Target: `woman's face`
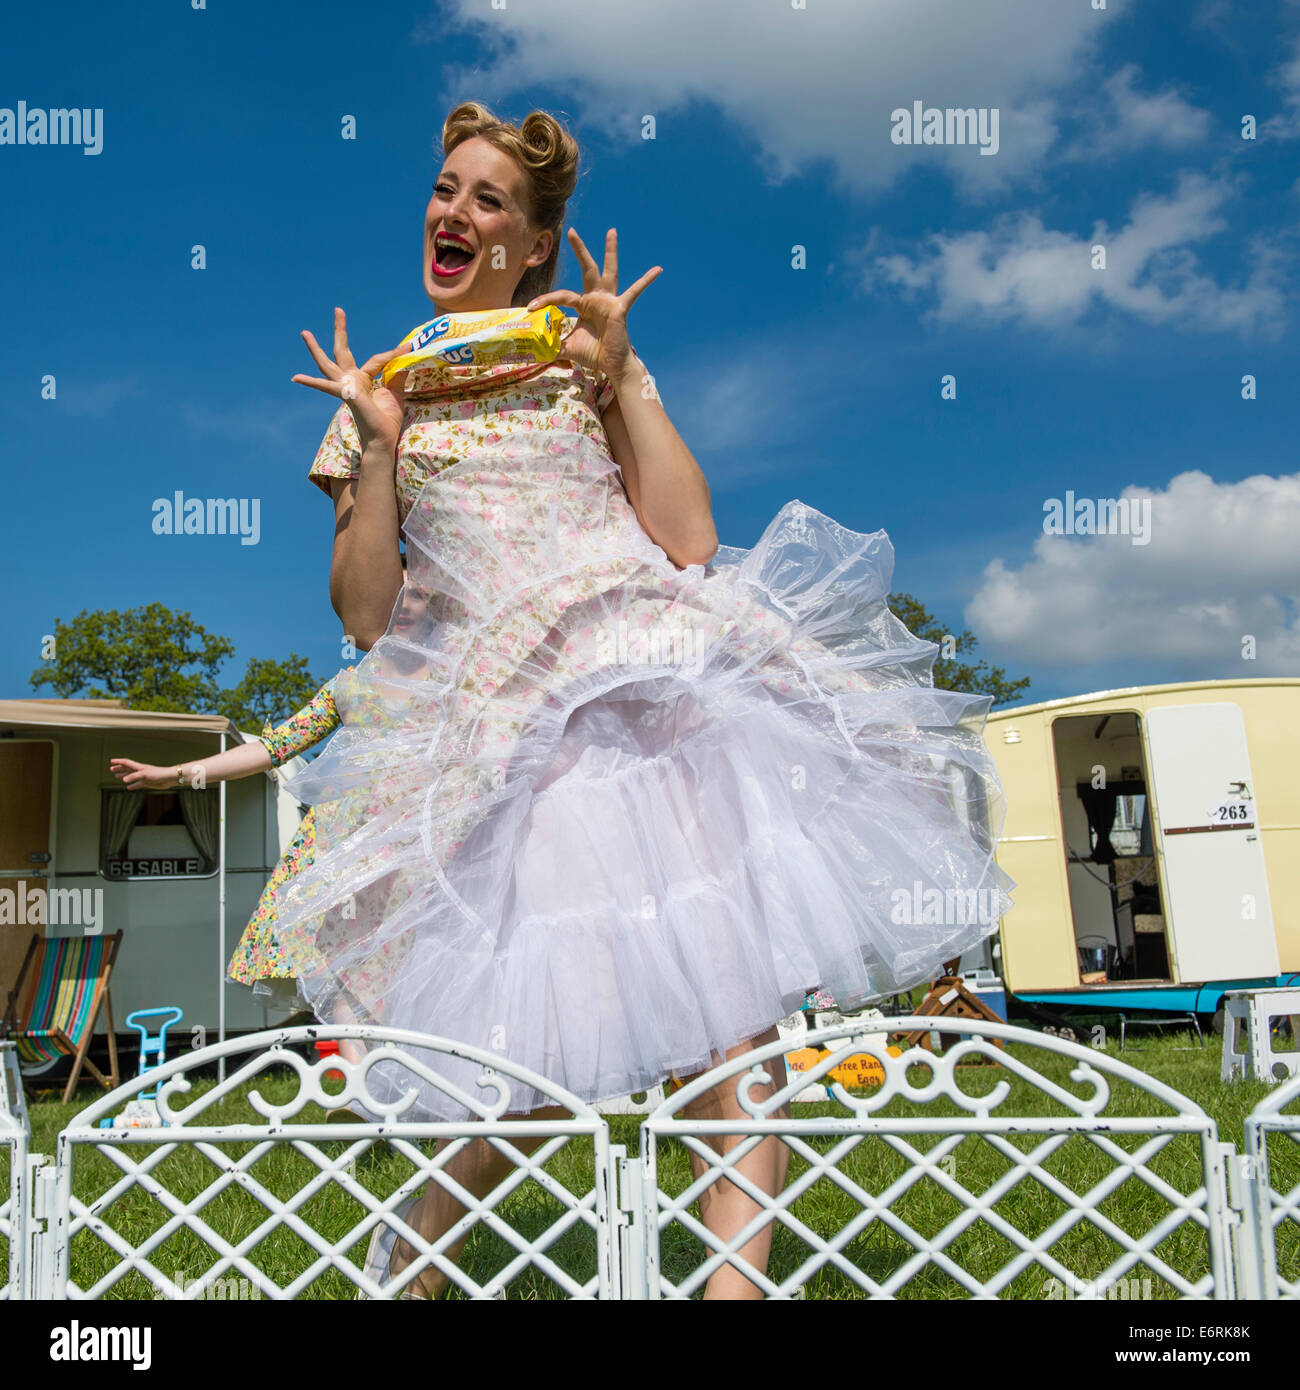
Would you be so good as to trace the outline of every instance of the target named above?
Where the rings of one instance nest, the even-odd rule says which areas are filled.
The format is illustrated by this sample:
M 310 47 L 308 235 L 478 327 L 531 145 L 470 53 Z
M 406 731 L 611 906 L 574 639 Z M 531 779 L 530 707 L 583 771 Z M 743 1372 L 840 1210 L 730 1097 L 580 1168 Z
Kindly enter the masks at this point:
M 397 610 L 392 619 L 391 629 L 396 636 L 411 637 L 426 615 L 426 599 L 407 581 L 400 592 Z
M 549 255 L 552 242 L 551 231 L 536 232 L 529 224 L 526 208 L 526 176 L 512 158 L 478 136 L 462 142 L 443 162 L 426 212 L 424 242 L 424 280 L 426 291 L 441 313 L 509 308 L 519 281 L 529 266 L 541 264 Z M 442 234 L 464 246 L 464 252 L 442 250 Z

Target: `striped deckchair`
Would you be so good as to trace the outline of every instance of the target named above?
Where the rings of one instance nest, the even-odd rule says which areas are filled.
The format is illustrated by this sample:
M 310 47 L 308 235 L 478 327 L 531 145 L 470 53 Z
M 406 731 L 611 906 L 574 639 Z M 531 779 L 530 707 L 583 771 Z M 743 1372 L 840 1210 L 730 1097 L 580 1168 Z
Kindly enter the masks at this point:
M 123 934 L 121 930 L 109 936 L 44 937 L 34 933 L 14 990 L 9 995 L 0 1035 L 15 1042 L 20 1060 L 34 1064 L 72 1055 L 74 1064 L 63 1095 L 65 1105 L 72 1098 L 83 1064 L 107 1090 L 118 1086 L 120 1078 L 109 988 L 110 975 Z M 106 1077 L 88 1056 L 100 1010 L 104 1008 L 110 1059 L 110 1073 Z

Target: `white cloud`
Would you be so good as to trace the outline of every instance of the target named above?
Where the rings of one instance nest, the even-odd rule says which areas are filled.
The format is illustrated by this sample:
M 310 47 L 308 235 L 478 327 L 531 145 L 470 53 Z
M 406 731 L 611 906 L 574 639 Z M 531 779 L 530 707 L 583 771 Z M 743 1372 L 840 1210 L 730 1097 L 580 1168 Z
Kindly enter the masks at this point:
M 985 646 L 997 652 L 999 661 L 1033 661 L 1038 668 L 1078 669 L 1103 663 L 1165 665 L 1184 675 L 1300 675 L 1300 573 L 1296 537 L 1300 532 L 1300 473 L 1284 476 L 1257 475 L 1220 484 L 1202 471 L 1177 474 L 1164 490 L 1130 486 L 1121 496 L 1151 499 L 1149 543 L 1135 545 L 1130 535 L 1037 537 L 1031 557 L 1016 569 L 999 557 L 989 564 L 964 617 Z M 1242 640 L 1249 633 L 1257 640 L 1257 660 L 1242 661 Z M 1041 518 L 1043 498 L 1032 503 L 1036 518 Z M 1078 498 L 1094 495 L 1079 486 Z
M 936 1 L 811 0 L 806 9 L 744 0 L 674 0 L 611 4 L 609 0 L 556 0 L 491 9 L 480 0 L 450 0 L 415 38 L 446 48 L 459 29 L 486 43 L 490 57 L 476 68 L 446 67 L 447 98 L 495 101 L 532 88 L 551 73 L 585 121 L 639 146 L 643 114 L 656 116 L 658 149 L 696 138 L 685 109 L 693 102 L 713 102 L 757 147 L 773 182 L 824 163 L 842 186 L 860 191 L 885 188 L 915 165 L 943 167 L 971 193 L 987 193 L 1039 168 L 1065 117 L 1061 93 L 1080 84 L 1103 35 L 1128 11 L 1128 0 L 1111 0 L 1106 11 L 1034 0 L 1001 0 L 996 6 Z M 903 146 L 892 144 L 890 112 L 919 100 L 929 107 L 999 108 L 999 153 L 989 158 L 970 146 Z
M 1093 110 L 1081 112 L 1083 130 L 1062 153 L 1063 158 L 1100 158 L 1151 147 L 1182 148 L 1203 143 L 1210 133 L 1210 113 L 1189 103 L 1173 88 L 1168 86 L 1153 94 L 1142 93 L 1135 88 L 1140 71 L 1137 65 L 1130 63 L 1107 78 L 1102 87 L 1102 99 Z
M 1232 26 L 1231 0 L 1201 0 L 1191 18 L 1192 26 L 1211 30 L 1220 41 L 1229 41 L 1235 37 L 1235 31 Z
M 1230 181 L 1185 172 L 1172 196 L 1144 194 L 1134 200 L 1127 224 L 1112 233 L 1101 220 L 1088 237 L 1048 229 L 1038 216 L 1024 212 L 999 219 L 992 229 L 931 236 L 931 252 L 911 258 L 902 254 L 876 257 L 865 281 L 898 285 L 908 292 L 933 291 L 937 298 L 933 314 L 942 321 L 981 315 L 1040 326 L 1075 323 L 1090 308 L 1102 304 L 1149 322 L 1212 330 L 1278 332 L 1283 317 L 1282 250 L 1262 235 L 1250 242 L 1246 283 L 1236 287 L 1219 284 L 1201 268 L 1191 248 L 1227 228 L 1221 209 L 1235 191 Z M 1106 269 L 1092 269 L 1091 248 L 1095 243 L 1106 247 Z
M 1292 40 L 1290 55 L 1272 75 L 1273 83 L 1282 90 L 1283 109 L 1263 122 L 1260 127 L 1261 133 L 1267 137 L 1286 139 L 1300 138 L 1300 33 Z

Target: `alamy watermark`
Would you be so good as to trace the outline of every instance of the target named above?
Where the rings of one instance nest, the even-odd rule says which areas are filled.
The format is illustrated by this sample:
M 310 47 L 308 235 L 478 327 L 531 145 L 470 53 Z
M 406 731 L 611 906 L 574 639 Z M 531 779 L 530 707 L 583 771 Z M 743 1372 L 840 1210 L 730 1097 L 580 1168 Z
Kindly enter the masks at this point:
M 1043 528 L 1045 535 L 1129 535 L 1133 545 L 1147 545 L 1151 537 L 1151 498 L 1077 498 L 1070 489 L 1063 498 L 1047 498 L 1043 504 L 1044 517 Z
M 151 1365 L 151 1328 L 147 1326 L 82 1326 L 79 1320 L 72 1320 L 69 1325 L 56 1326 L 51 1330 L 49 1358 L 53 1361 L 75 1361 L 100 1362 L 114 1361 L 131 1362 L 133 1370 L 148 1370 Z
M 154 533 L 161 535 L 214 535 L 239 534 L 242 545 L 256 545 L 260 538 L 260 498 L 186 498 L 181 490 L 176 490 L 171 498 L 157 498 L 152 504 Z
M 943 144 L 952 145 L 978 144 L 981 156 L 996 155 L 1000 146 L 999 133 L 1000 108 L 941 108 L 925 107 L 922 101 L 916 99 L 910 108 L 897 108 L 891 112 L 891 139 L 894 144 L 923 145 Z
M 103 888 L 52 889 L 43 883 L 28 885 L 27 881 L 19 879 L 15 886 L 0 886 L 0 926 L 76 926 L 86 935 L 99 935 L 103 928 Z
M 180 1290 L 191 1298 L 206 1300 L 233 1301 L 259 1300 L 263 1298 L 262 1290 L 247 1278 L 202 1276 L 189 1276 L 183 1270 L 177 1274 L 175 1282 Z M 167 1299 L 167 1295 L 160 1291 L 154 1294 L 155 1301 Z
M 630 629 L 627 619 L 621 619 L 615 624 L 605 624 L 596 633 L 598 661 L 609 664 L 681 665 L 695 663 L 702 655 L 706 646 L 705 636 L 690 625 L 663 623 L 656 623 L 647 628 Z
M 26 102 L 20 100 L 15 108 L 0 107 L 0 145 L 82 145 L 84 155 L 99 155 L 103 147 L 103 108 L 29 108 Z
M 923 924 L 956 925 L 971 923 L 996 924 L 1000 916 L 1001 896 L 997 889 L 969 889 L 965 890 L 926 888 L 918 879 L 910 889 L 900 888 L 891 891 L 891 922 L 898 924 Z
M 1096 1299 L 1136 1301 L 1149 1301 L 1156 1297 L 1156 1283 L 1150 1275 L 1139 1276 L 1135 1275 L 1088 1280 L 1068 1274 L 1065 1280 L 1052 1276 L 1043 1283 L 1041 1298 L 1053 1300 Z

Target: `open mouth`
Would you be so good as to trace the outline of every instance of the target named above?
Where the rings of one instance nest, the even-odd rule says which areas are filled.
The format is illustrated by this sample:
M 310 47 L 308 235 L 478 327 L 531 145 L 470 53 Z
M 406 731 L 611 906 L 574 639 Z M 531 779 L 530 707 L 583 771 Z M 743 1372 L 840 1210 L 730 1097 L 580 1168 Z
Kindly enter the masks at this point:
M 433 268 L 434 273 L 440 277 L 455 276 L 462 272 L 475 258 L 475 251 L 461 240 L 451 238 L 440 233 L 435 237 Z

